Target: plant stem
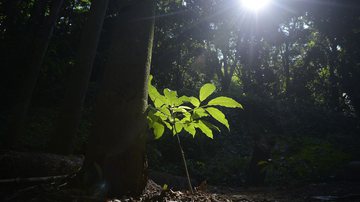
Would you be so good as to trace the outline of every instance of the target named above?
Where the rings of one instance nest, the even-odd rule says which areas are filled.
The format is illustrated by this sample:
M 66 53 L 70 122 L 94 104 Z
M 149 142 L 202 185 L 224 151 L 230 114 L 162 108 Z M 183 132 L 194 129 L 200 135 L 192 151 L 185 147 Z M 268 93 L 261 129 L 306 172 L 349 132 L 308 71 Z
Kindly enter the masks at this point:
M 176 120 L 174 116 L 174 114 L 172 110 L 170 110 L 171 116 L 173 119 L 172 123 L 172 127 L 173 131 L 177 138 L 178 144 L 182 157 L 184 165 L 187 178 L 189 188 L 192 194 L 194 194 L 194 193 L 191 182 L 189 173 L 184 152 L 182 148 L 180 138 L 176 129 L 175 124 L 175 120 Z
M 180 139 L 177 133 L 176 134 L 176 135 L 178 143 L 181 153 L 185 169 L 188 183 L 189 188 L 192 194 L 194 194 L 194 193 L 191 182 L 190 177 L 187 166 L 185 155 L 181 145 Z M 176 133 L 176 128 L 175 131 Z

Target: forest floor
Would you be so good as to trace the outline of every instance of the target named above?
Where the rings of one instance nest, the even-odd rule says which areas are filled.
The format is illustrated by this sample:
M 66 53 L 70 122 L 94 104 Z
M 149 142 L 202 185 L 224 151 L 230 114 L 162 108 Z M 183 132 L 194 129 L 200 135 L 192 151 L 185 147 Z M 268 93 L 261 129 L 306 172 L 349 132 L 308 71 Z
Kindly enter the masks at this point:
M 108 202 L 145 202 L 160 201 L 167 202 L 184 201 L 223 202 L 309 202 L 333 201 L 350 202 L 360 202 L 360 183 L 348 183 L 350 182 L 313 184 L 295 188 L 270 188 L 266 187 L 260 188 L 234 188 L 209 186 L 203 190 L 196 190 L 193 195 L 188 191 L 176 191 L 168 190 L 164 191 L 161 187 L 151 180 L 150 180 L 143 194 L 137 198 L 126 197 L 119 199 L 108 199 L 97 196 L 88 196 L 81 194 L 75 190 L 67 189 L 62 189 L 54 186 L 54 182 L 45 184 L 28 186 L 17 189 L 7 189 L 6 193 L 1 188 L 0 195 L 0 201 L 33 201 L 56 202 L 76 201 L 97 202 L 105 201 Z
M 279 187 L 273 188 L 265 187 L 241 188 L 219 187 L 214 186 L 198 187 L 203 190 L 197 190 L 193 195 L 188 191 L 183 192 L 181 191 L 175 191 L 169 190 L 163 192 L 159 186 L 150 181 L 144 194 L 140 199 L 134 199 L 112 200 L 115 201 L 209 201 L 214 202 L 223 201 L 246 202 L 302 202 L 331 201 L 354 202 L 360 202 L 360 183 L 348 182 L 325 183 L 300 186 L 291 188 L 287 187 Z
M 293 186 L 261 187 L 242 187 L 234 188 L 228 187 L 212 186 L 202 182 L 195 190 L 194 195 L 188 191 L 163 190 L 163 188 L 150 179 L 143 194 L 137 198 L 107 199 L 97 196 L 91 196 L 85 195 L 81 192 L 73 189 L 68 189 L 66 185 L 72 178 L 64 174 L 72 170 L 78 170 L 82 160 L 77 158 L 70 159 L 66 157 L 49 154 L 37 154 L 13 152 L 4 152 L 0 154 L 0 201 L 37 201 L 54 202 L 77 201 L 98 201 L 121 202 L 134 201 L 138 202 L 153 201 L 167 201 L 171 202 L 178 201 L 203 201 L 220 202 L 224 201 L 249 202 L 303 202 L 330 201 L 353 202 L 360 202 L 360 182 L 350 182 L 342 181 L 311 184 Z M 56 176 L 54 177 L 37 177 L 33 178 L 29 176 Z M 19 176 L 22 178 L 9 178 L 12 176 Z M 19 172 L 24 173 L 26 171 L 27 175 L 20 175 Z M 33 174 L 36 170 L 36 175 Z

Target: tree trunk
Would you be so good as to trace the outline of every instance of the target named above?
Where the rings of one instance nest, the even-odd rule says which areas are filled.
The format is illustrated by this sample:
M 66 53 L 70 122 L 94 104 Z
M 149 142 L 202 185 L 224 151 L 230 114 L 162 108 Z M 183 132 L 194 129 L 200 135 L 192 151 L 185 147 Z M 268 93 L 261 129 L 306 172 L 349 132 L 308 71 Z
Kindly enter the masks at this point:
M 18 79 L 19 83 L 14 95 L 14 102 L 10 111 L 7 127 L 6 136 L 6 144 L 10 146 L 14 145 L 16 141 L 17 137 L 21 135 L 24 129 L 25 121 L 28 110 L 31 100 L 33 91 L 36 85 L 37 80 L 43 61 L 46 52 L 59 14 L 61 8 L 64 0 L 55 0 L 53 4 L 50 9 L 50 14 L 48 18 L 45 22 L 36 33 L 32 41 L 31 46 L 28 50 L 28 56 L 26 56 L 24 61 L 26 61 L 24 71 L 20 72 L 20 75 Z M 17 86 L 16 82 L 14 85 Z
M 246 184 L 250 186 L 255 186 L 264 185 L 266 174 L 263 170 L 264 166 L 263 165 L 259 165 L 259 162 L 266 161 L 270 158 L 270 150 L 271 150 L 268 145 L 264 143 L 264 140 L 256 140 L 254 144 L 252 149 L 253 149 L 251 157 L 246 176 Z M 263 139 L 265 138 L 261 137 L 259 137 Z
M 63 105 L 60 114 L 54 137 L 51 144 L 54 152 L 64 154 L 71 154 L 73 151 L 73 144 L 81 118 L 81 112 L 92 70 L 93 62 L 95 58 L 99 39 L 101 34 L 102 27 L 109 0 L 94 0 L 92 3 L 88 19 L 83 30 L 77 57 L 76 65 L 67 82 L 68 86 L 67 87 Z
M 328 54 L 329 73 L 330 91 L 330 104 L 331 110 L 338 111 L 339 101 L 339 96 L 335 73 L 337 66 L 338 55 L 337 50 L 337 46 L 334 39 L 330 39 L 331 44 L 331 49 Z
M 288 42 L 285 42 L 285 49 L 282 56 L 283 56 L 282 63 L 283 61 L 283 65 L 285 77 L 285 91 L 287 95 L 289 92 L 290 75 L 289 64 L 290 66 L 289 61 L 289 46 Z
M 95 119 L 93 128 L 89 140 L 88 151 L 86 155 L 83 169 L 83 173 L 85 185 L 95 185 L 100 182 L 104 183 L 108 197 L 127 195 L 140 195 L 146 184 L 146 177 L 145 173 L 146 165 L 145 153 L 146 133 L 147 129 L 146 120 L 147 99 L 148 95 L 147 88 L 149 71 L 151 62 L 151 58 L 154 27 L 154 19 L 153 15 L 154 7 L 152 0 L 143 0 L 141 1 L 131 1 L 132 5 L 126 6 L 119 15 L 112 40 L 112 46 L 110 52 L 109 62 L 105 67 L 104 77 L 101 85 L 95 110 Z

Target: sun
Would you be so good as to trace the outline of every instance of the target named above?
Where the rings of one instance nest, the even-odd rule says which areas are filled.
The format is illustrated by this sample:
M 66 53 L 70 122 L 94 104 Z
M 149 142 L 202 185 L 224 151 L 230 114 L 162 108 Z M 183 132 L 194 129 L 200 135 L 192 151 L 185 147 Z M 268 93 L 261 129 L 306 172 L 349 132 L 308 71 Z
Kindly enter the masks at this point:
M 253 11 L 258 11 L 264 8 L 269 4 L 271 0 L 240 0 L 243 6 L 247 9 Z

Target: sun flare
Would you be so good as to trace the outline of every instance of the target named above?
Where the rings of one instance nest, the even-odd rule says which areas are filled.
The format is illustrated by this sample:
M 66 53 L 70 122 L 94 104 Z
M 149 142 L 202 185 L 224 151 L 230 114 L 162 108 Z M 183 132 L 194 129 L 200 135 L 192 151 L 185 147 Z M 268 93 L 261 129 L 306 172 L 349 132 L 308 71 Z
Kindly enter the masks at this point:
M 266 7 L 270 2 L 270 0 L 241 0 L 242 5 L 247 9 L 249 10 L 256 11 L 260 10 Z

